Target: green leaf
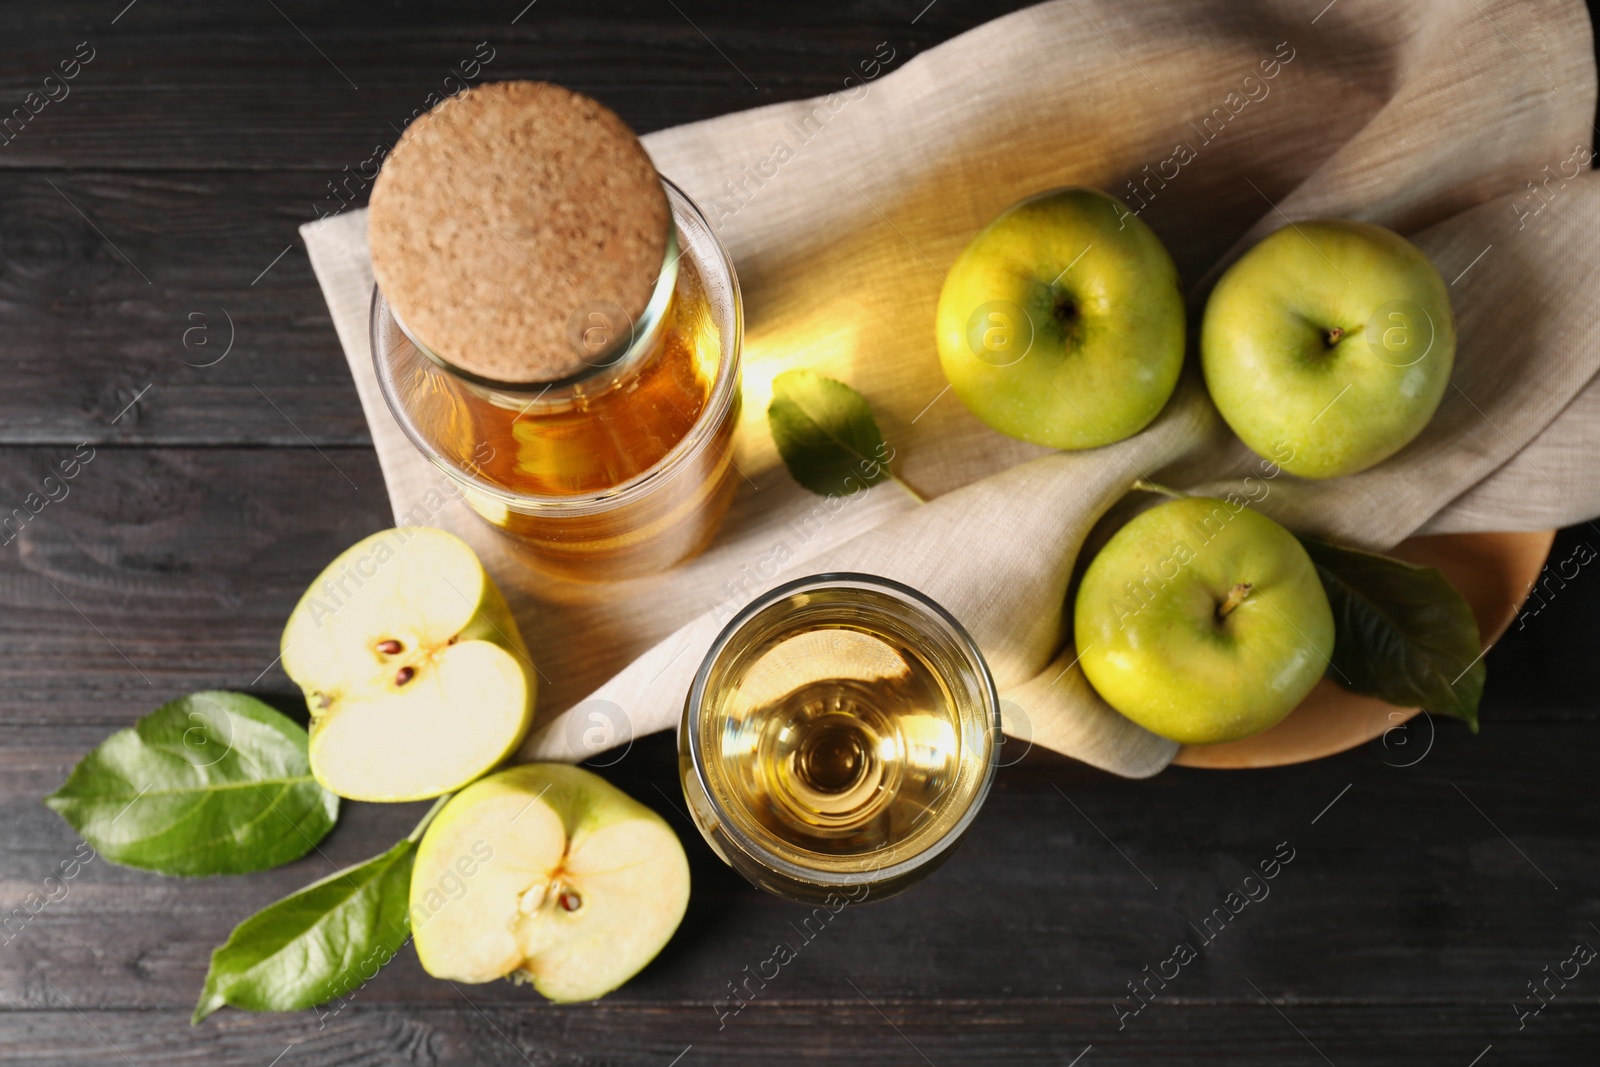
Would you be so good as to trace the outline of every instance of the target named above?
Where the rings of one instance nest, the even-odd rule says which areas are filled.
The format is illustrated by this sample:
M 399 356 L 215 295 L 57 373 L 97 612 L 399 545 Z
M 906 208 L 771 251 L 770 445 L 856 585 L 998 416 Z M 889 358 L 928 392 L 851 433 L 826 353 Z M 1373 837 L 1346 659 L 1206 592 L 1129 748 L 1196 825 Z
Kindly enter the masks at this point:
M 808 370 L 791 370 L 777 376 L 773 382 L 773 397 L 768 409 L 769 425 L 779 451 L 793 478 L 805 488 L 822 496 L 844 496 L 892 478 L 887 464 L 891 454 L 864 397 L 843 383 Z
M 1463 719 L 1475 733 L 1478 727 L 1478 708 L 1486 677 L 1478 626 L 1467 602 L 1439 571 L 1379 555 L 1300 537 L 1317 568 L 1333 610 L 1337 632 L 1329 676 L 1349 690 L 1404 707 L 1414 706 Z
M 227 942 L 213 951 L 205 984 L 191 1020 L 191 1026 L 226 1004 L 252 1011 L 290 1011 L 303 1009 L 353 992 L 400 950 L 409 935 L 408 893 L 417 840 L 413 837 L 402 841 L 378 857 L 340 871 L 259 911 L 234 929 Z
M 133 867 L 184 876 L 242 873 L 281 865 L 304 855 L 331 829 L 338 815 L 338 798 L 311 778 L 305 730 L 277 711 L 248 695 L 210 690 L 193 694 L 159 707 L 131 728 L 117 732 L 79 762 L 61 788 L 44 799 L 107 860 Z

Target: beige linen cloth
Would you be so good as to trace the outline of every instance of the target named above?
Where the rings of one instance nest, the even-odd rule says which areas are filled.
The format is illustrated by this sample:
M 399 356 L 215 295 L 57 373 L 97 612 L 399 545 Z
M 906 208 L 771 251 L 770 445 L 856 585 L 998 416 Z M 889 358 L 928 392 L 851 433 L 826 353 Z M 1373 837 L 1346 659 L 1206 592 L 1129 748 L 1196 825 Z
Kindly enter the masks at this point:
M 1060 185 L 1091 185 L 1121 196 L 1165 240 L 1191 290 L 1191 326 L 1218 271 L 1260 237 L 1294 220 L 1338 216 L 1382 223 L 1416 240 L 1450 283 L 1460 341 L 1452 387 L 1422 437 L 1377 469 L 1326 483 L 1277 477 L 1260 507 L 1295 529 L 1381 550 L 1416 532 L 1546 528 L 1600 515 L 1600 339 L 1594 298 L 1600 290 L 1600 184 L 1589 169 L 1597 88 L 1588 18 L 1577 0 L 1335 0 L 1061 0 L 998 19 L 910 60 L 896 38 L 841 71 L 839 94 L 757 109 L 652 134 L 643 139 L 660 170 L 688 192 L 715 222 L 738 267 L 747 313 L 740 495 L 714 546 L 698 560 L 655 578 L 596 588 L 550 584 L 520 569 L 401 434 L 376 389 L 366 327 L 372 284 L 362 210 L 307 225 L 302 231 L 361 397 L 397 519 L 451 528 L 477 547 L 513 605 L 542 676 L 538 723 L 521 757 L 579 759 L 677 724 L 692 676 L 716 631 L 757 590 L 802 574 L 842 568 L 886 575 L 920 588 L 952 610 L 982 645 L 1006 702 L 1007 732 L 1122 775 L 1147 776 L 1167 765 L 1176 748 L 1111 711 L 1085 684 L 1063 622 L 1063 595 L 1086 533 L 1137 477 L 1224 490 L 1256 465 L 1211 408 L 1193 367 L 1158 422 L 1137 437 L 1094 451 L 1055 454 L 991 432 L 947 393 L 934 346 L 934 312 L 945 270 L 982 225 L 1019 197 Z M 892 482 L 851 497 L 823 501 L 791 482 L 764 423 L 772 377 L 798 365 L 847 381 L 866 396 L 897 453 L 897 474 L 931 500 L 920 506 Z

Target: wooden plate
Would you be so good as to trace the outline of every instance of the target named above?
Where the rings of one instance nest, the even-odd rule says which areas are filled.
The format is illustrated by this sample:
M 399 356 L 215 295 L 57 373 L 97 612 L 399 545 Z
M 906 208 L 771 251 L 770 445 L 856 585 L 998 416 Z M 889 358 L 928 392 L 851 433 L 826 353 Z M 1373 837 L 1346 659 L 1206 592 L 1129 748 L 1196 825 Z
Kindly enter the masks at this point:
M 1244 740 L 1216 745 L 1182 747 L 1174 762 L 1184 766 L 1226 769 L 1272 767 L 1309 761 L 1338 753 L 1376 739 L 1418 713 L 1416 708 L 1403 709 L 1346 691 L 1324 678 L 1304 701 L 1278 725 Z M 1413 563 L 1437 567 L 1464 596 L 1476 617 L 1486 649 L 1499 639 L 1515 617 L 1547 559 L 1556 532 L 1495 532 L 1415 537 L 1400 544 L 1389 554 Z

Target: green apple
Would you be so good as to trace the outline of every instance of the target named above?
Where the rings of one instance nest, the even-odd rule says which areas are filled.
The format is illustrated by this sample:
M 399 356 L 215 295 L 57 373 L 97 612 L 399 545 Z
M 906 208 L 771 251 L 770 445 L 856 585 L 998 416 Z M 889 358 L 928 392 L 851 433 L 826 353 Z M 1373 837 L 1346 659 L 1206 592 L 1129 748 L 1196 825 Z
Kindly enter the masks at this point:
M 470 547 L 452 534 L 430 527 L 386 529 L 361 541 L 336 558 L 310 586 L 290 616 L 281 640 L 283 669 L 304 691 L 311 712 L 309 758 L 316 779 L 338 795 L 356 800 L 405 801 L 432 797 L 456 790 L 501 763 L 520 743 L 532 720 L 536 684 L 533 664 L 504 598 Z
M 1351 221 L 1307 221 L 1278 230 L 1257 244 L 1224 273 L 1207 302 L 1201 330 L 1201 359 L 1207 387 L 1222 416 L 1248 447 L 1294 474 L 1312 478 L 1334 477 L 1367 469 L 1398 451 L 1423 431 L 1448 386 L 1455 352 L 1455 331 L 1447 287 L 1426 255 L 1399 235 L 1375 225 Z
M 476 984 L 506 977 L 529 983 L 554 1002 L 593 1000 L 633 978 L 666 944 L 684 916 L 690 889 L 689 865 L 677 836 L 660 816 L 588 770 L 562 764 L 528 764 L 504 770 L 469 786 L 446 804 L 421 840 L 412 871 L 410 906 L 414 943 L 423 968 L 434 977 Z
M 1086 569 L 1074 606 L 1074 634 L 1081 667 L 1092 686 L 1112 707 L 1156 734 L 1187 744 L 1208 744 L 1240 739 L 1275 725 L 1305 697 L 1325 671 L 1333 650 L 1335 620 L 1312 560 L 1294 536 L 1277 523 L 1239 502 L 1193 497 L 1165 502 L 1137 516 L 1115 533 Z
M 949 270 L 939 301 L 936 320 L 937 346 L 944 372 L 959 399 L 989 427 L 1022 440 L 1061 449 L 1095 448 L 1126 438 L 1146 427 L 1164 407 L 1179 378 L 1185 348 L 1185 311 L 1177 272 L 1170 255 L 1151 229 L 1115 198 L 1092 189 L 1065 188 L 1028 198 L 1006 210 L 974 238 Z

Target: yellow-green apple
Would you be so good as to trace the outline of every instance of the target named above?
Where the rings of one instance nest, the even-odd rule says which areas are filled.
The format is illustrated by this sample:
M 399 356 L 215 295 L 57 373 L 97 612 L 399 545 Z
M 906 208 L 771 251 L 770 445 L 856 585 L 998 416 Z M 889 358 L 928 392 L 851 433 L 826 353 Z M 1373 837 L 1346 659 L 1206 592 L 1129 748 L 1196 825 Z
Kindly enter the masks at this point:
M 1367 469 L 1400 450 L 1425 428 L 1448 385 L 1455 352 L 1455 331 L 1447 287 L 1426 254 L 1399 235 L 1366 222 L 1305 221 L 1278 230 L 1253 247 L 1224 273 L 1207 301 L 1201 329 L 1201 359 L 1207 387 L 1219 411 L 1241 440 L 1259 455 L 1273 458 L 1293 474 L 1314 478 L 1334 477 Z
M 1138 515 L 1113 535 L 1086 569 L 1074 605 L 1074 635 L 1082 669 L 1092 686 L 1114 708 L 1158 735 L 1189 744 L 1207 744 L 1240 739 L 1275 725 L 1305 697 L 1326 669 L 1333 650 L 1334 622 L 1329 602 L 1308 553 L 1288 530 L 1238 501 L 1193 497 L 1168 501 Z
M 945 374 L 959 399 L 988 426 L 1016 438 L 1060 449 L 1096 448 L 1126 438 L 1147 426 L 1166 404 L 1180 375 L 1185 345 L 1184 303 L 1174 262 L 1155 233 L 1115 198 L 1093 189 L 1064 188 L 1028 198 L 1006 210 L 975 237 L 949 270 L 937 307 L 937 347 Z
M 290 616 L 281 640 L 282 663 L 289 677 L 303 688 L 310 711 L 309 760 L 316 779 L 338 795 L 356 800 L 403 801 L 434 797 L 457 789 L 497 766 L 516 748 L 531 724 L 536 686 L 534 668 L 507 603 L 471 548 L 452 534 L 428 527 L 382 530 L 341 553 L 312 583 Z
M 423 836 L 412 870 L 410 907 L 414 944 L 424 969 L 436 977 L 477 984 L 504 977 L 531 982 L 542 995 L 557 1002 L 592 1000 L 620 986 L 644 967 L 666 944 L 684 916 L 691 884 L 687 859 L 674 832 L 660 816 L 588 770 L 561 764 L 530 764 L 510 768 L 478 781 L 450 799 Z

